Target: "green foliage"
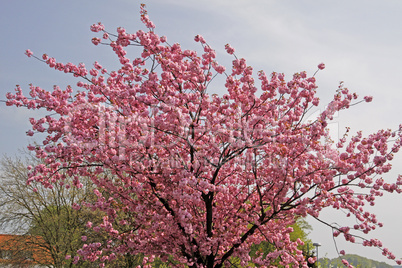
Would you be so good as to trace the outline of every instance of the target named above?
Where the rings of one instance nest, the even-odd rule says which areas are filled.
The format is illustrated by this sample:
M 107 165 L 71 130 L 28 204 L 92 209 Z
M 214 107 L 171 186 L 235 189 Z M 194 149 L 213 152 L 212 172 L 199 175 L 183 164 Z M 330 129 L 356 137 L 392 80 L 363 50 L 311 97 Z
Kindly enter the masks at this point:
M 93 211 L 85 207 L 76 210 L 72 209 L 72 205 L 84 202 L 92 202 L 95 197 L 93 190 L 93 183 L 85 178 L 81 178 L 82 187 L 68 187 L 64 185 L 73 185 L 76 178 L 66 175 L 63 184 L 55 183 L 48 187 L 44 187 L 41 183 L 33 181 L 27 185 L 28 173 L 27 165 L 33 166 L 38 164 L 38 160 L 28 155 L 25 159 L 5 157 L 0 159 L 0 226 L 14 234 L 21 234 L 31 237 L 40 237 L 40 239 L 31 240 L 26 247 L 33 247 L 49 253 L 53 267 L 72 267 L 71 259 L 66 261 L 66 255 L 75 256 L 84 243 L 80 237 L 87 236 L 89 241 L 98 240 L 100 235 L 92 233 L 85 225 L 87 221 L 98 222 L 102 220 L 103 214 L 99 211 Z M 88 267 L 94 264 L 80 263 L 80 267 Z M 43 259 L 33 260 L 42 265 Z
M 335 268 L 340 267 L 344 267 L 341 260 L 345 259 L 352 265 L 357 268 L 390 268 L 394 267 L 384 262 L 381 262 L 369 259 L 358 255 L 352 254 L 346 254 L 346 255 L 336 258 L 332 259 L 324 258 L 320 259 L 319 262 L 321 267 L 331 267 Z
M 78 249 L 79 249 L 83 246 L 82 236 L 86 236 L 89 242 L 99 239 L 99 236 L 89 230 L 85 225 L 88 220 L 100 222 L 102 214 L 98 211 L 92 211 L 88 209 L 82 208 L 79 210 L 72 209 L 71 206 L 65 205 L 60 206 L 53 204 L 43 208 L 42 213 L 35 216 L 28 233 L 33 235 L 42 237 L 46 243 L 45 247 L 50 251 L 53 258 L 64 267 L 72 266 L 72 259 L 66 261 L 66 255 L 75 256 Z M 88 263 L 80 263 L 80 267 L 88 267 L 92 265 Z
M 290 233 L 290 237 L 291 241 L 296 241 L 299 237 L 305 244 L 301 246 L 299 246 L 299 249 L 306 253 L 307 253 L 312 249 L 313 249 L 312 241 L 308 238 L 308 234 L 312 231 L 312 228 L 304 218 L 298 218 L 295 224 L 292 225 L 293 231 L 294 232 Z
M 296 241 L 299 237 L 304 243 L 304 245 L 300 245 L 298 248 L 303 251 L 306 257 L 311 256 L 311 251 L 313 248 L 312 241 L 307 237 L 312 228 L 304 218 L 298 218 L 295 223 L 291 226 L 294 232 L 290 233 L 290 237 L 291 241 Z M 275 250 L 275 245 L 267 241 L 263 241 L 259 244 L 255 244 L 251 247 L 250 256 L 255 257 L 258 251 L 263 253 L 263 258 L 267 257 L 267 254 Z M 275 263 L 275 264 L 279 264 L 279 258 Z M 253 263 L 250 267 L 254 267 Z

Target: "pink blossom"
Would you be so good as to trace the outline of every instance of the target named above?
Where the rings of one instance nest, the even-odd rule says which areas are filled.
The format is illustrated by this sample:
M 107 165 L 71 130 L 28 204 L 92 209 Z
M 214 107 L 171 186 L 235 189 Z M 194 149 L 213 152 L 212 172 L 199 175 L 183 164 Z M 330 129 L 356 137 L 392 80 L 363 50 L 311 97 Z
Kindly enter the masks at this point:
M 95 46 L 96 45 L 100 44 L 101 40 L 102 39 L 94 37 L 93 39 L 92 37 L 92 42 Z
M 205 39 L 200 35 L 196 35 L 194 39 L 196 42 L 199 42 L 203 44 L 206 43 Z
M 77 264 L 80 258 L 79 256 L 74 256 L 73 263 L 73 264 Z
M 324 63 L 320 63 L 318 66 L 319 69 L 321 70 L 325 69 L 325 64 Z
M 99 22 L 96 24 L 91 25 L 90 30 L 94 32 L 104 31 L 102 30 L 104 30 L 104 26 L 100 23 L 102 22 Z
M 33 53 L 31 50 L 27 49 L 25 52 L 25 56 L 26 54 L 29 58 L 30 57 L 34 54 Z
M 373 98 L 372 96 L 365 96 L 364 99 L 366 102 L 371 102 Z
M 228 54 L 232 54 L 230 55 L 234 54 L 235 50 L 235 49 L 228 44 L 227 45 L 226 43 L 225 48 Z

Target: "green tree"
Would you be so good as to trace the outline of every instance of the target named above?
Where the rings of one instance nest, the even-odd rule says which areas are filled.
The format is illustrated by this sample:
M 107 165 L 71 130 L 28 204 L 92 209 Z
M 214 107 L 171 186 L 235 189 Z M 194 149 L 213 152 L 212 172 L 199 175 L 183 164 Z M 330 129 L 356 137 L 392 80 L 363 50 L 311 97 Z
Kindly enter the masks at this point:
M 346 254 L 346 255 L 336 258 L 329 260 L 328 258 L 322 259 L 319 261 L 322 267 L 327 267 L 327 266 L 331 265 L 333 267 L 345 267 L 342 263 L 342 259 L 348 260 L 349 264 L 350 264 L 357 268 L 363 268 L 367 267 L 374 268 L 390 268 L 394 267 L 384 262 L 381 262 L 366 258 L 358 255 L 352 254 Z M 324 262 L 328 265 L 324 266 Z
M 54 183 L 45 187 L 41 183 L 33 182 L 27 184 L 28 172 L 27 166 L 39 164 L 32 158 L 28 157 L 26 159 L 5 157 L 0 160 L 0 201 L 0 227 L 10 233 L 41 238 L 29 240 L 30 247 L 34 246 L 51 255 L 51 264 L 43 258 L 38 258 L 35 262 L 54 267 L 67 267 L 72 266 L 72 260 L 66 260 L 67 254 L 73 257 L 83 244 L 81 237 L 86 235 L 89 239 L 93 236 L 85 226 L 86 221 L 100 222 L 102 218 L 102 213 L 83 207 L 79 209 L 77 204 L 94 199 L 93 189 L 89 181 L 81 180 L 83 184 L 80 188 L 68 186 L 75 183 L 75 178 L 66 176 L 62 182 Z
M 298 239 L 302 240 L 305 244 L 299 246 L 298 249 L 303 251 L 304 257 L 305 255 L 307 260 L 307 258 L 312 256 L 312 252 L 313 246 L 312 241 L 307 237 L 312 228 L 304 218 L 298 218 L 294 224 L 290 226 L 294 230 L 290 234 L 290 240 L 295 241 Z M 255 257 L 258 253 L 262 253 L 264 258 L 269 254 L 267 253 L 273 252 L 276 248 L 276 244 L 270 243 L 267 239 L 258 244 L 253 245 L 250 252 L 250 256 Z M 279 263 L 279 256 L 275 263 Z

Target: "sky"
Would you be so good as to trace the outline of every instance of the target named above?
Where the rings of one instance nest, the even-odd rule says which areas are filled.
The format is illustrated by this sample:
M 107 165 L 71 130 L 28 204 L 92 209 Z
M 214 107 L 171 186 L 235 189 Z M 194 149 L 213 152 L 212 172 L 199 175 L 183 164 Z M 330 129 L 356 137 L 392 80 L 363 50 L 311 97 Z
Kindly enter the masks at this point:
M 230 63 L 231 58 L 224 52 L 224 45 L 230 43 L 236 50 L 236 56 L 245 58 L 256 71 L 263 70 L 267 73 L 282 72 L 289 78 L 296 72 L 305 71 L 311 75 L 317 70 L 317 65 L 323 61 L 327 68 L 316 75 L 321 106 L 317 107 L 317 113 L 330 101 L 340 82 L 344 80 L 344 85 L 361 96 L 370 95 L 374 97 L 373 102 L 359 104 L 344 112 L 340 112 L 331 125 L 331 130 L 335 136 L 343 133 L 346 126 L 350 126 L 352 134 L 361 129 L 366 135 L 379 129 L 386 128 L 396 129 L 402 121 L 402 84 L 400 79 L 402 71 L 402 0 L 377 1 L 367 0 L 345 0 L 331 1 L 291 0 L 278 1 L 266 0 L 181 0 L 142 0 L 146 5 L 151 19 L 156 25 L 156 33 L 167 36 L 168 43 L 180 43 L 183 48 L 200 50 L 199 44 L 194 42 L 194 36 L 200 33 L 217 52 L 219 62 Z M 21 85 L 26 94 L 30 83 L 50 90 L 54 84 L 62 88 L 77 83 L 72 77 L 50 69 L 45 64 L 23 55 L 26 48 L 38 55 L 45 53 L 63 62 L 84 63 L 90 67 L 96 60 L 107 66 L 117 66 L 115 57 L 109 48 L 92 45 L 91 40 L 95 35 L 89 29 L 89 25 L 101 21 L 111 33 L 121 26 L 132 32 L 143 28 L 139 18 L 139 1 L 132 0 L 98 1 L 5 0 L 0 2 L 0 32 L 2 39 L 0 46 L 0 100 L 5 100 L 5 94 L 14 90 L 16 84 Z M 30 129 L 28 117 L 38 117 L 44 113 L 8 107 L 0 101 L 0 154 L 15 155 L 34 139 L 26 137 L 25 132 Z M 385 226 L 371 235 L 383 241 L 386 246 L 395 253 L 398 258 L 402 258 L 402 229 L 401 196 L 387 195 L 372 209 Z M 313 230 L 310 235 L 313 241 L 323 244 L 319 250 L 319 256 L 336 257 L 337 253 L 330 229 L 309 218 Z M 336 245 L 348 252 L 391 263 L 382 256 L 379 250 L 369 249 L 344 243 L 340 238 Z M 402 170 L 402 157 L 395 157 L 394 170 L 386 176 L 385 180 L 393 180 Z M 342 222 L 342 215 L 325 210 L 322 215 L 330 220 Z M 213 90 L 223 94 L 223 84 L 214 86 Z

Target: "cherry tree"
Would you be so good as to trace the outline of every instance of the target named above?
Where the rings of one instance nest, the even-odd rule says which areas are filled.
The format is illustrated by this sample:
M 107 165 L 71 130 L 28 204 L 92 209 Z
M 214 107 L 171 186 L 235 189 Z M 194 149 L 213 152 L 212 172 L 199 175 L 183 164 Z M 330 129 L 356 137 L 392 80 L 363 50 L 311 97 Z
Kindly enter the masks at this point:
M 97 202 L 79 204 L 107 212 L 100 226 L 87 222 L 87 227 L 99 232 L 106 232 L 110 238 L 107 242 L 86 244 L 79 252 L 82 259 L 110 261 L 120 254 L 147 254 L 143 266 L 158 256 L 164 261 L 173 260 L 174 265 L 194 267 L 229 267 L 234 260 L 245 266 L 252 262 L 261 267 L 267 267 L 274 263 L 284 266 L 292 264 L 307 267 L 304 256 L 298 246 L 304 243 L 299 239 L 293 242 L 288 237 L 293 230 L 289 227 L 299 217 L 310 215 L 320 220 L 320 213 L 323 208 L 330 207 L 346 211 L 348 216 L 355 217 L 357 224 L 353 226 L 331 226 L 335 236 L 342 235 L 347 241 L 354 242 L 361 237 L 364 246 L 379 247 L 391 260 L 396 257 L 377 240 L 359 236 L 382 226 L 375 216 L 364 208 L 367 203 L 371 205 L 385 192 L 401 193 L 402 176 L 391 183 L 381 177 L 391 169 L 390 161 L 401 146 L 401 130 L 381 130 L 366 137 L 360 132 L 348 138 L 348 130 L 339 141 L 332 142 L 327 126 L 335 113 L 360 102 L 371 102 L 370 96 L 360 99 L 341 84 L 336 92 L 333 99 L 315 120 L 305 120 L 311 108 L 319 105 L 315 75 L 309 77 L 306 72 L 295 73 L 287 82 L 284 74 L 259 71 L 257 77 L 244 58 L 238 58 L 229 44 L 225 46 L 226 52 L 233 58 L 232 65 L 227 69 L 216 61 L 216 53 L 199 34 L 194 39 L 204 51 L 183 50 L 179 44 L 169 44 L 166 37 L 157 35 L 153 24 L 142 4 L 141 20 L 147 29 L 128 34 L 124 28 L 118 28 L 116 35 L 108 32 L 101 23 L 92 25 L 90 30 L 101 35 L 91 40 L 96 45 L 103 44 L 111 47 L 120 63 L 120 67 L 112 72 L 96 61 L 90 69 L 83 64 L 62 63 L 47 55 L 38 58 L 28 49 L 26 54 L 46 63 L 50 67 L 74 76 L 78 81 L 76 85 L 62 89 L 56 86 L 50 91 L 31 85 L 28 98 L 18 85 L 14 93 L 8 93 L 7 105 L 22 106 L 32 109 L 47 109 L 52 114 L 39 119 L 30 119 L 33 128 L 26 134 L 47 133 L 42 144 L 28 146 L 44 163 L 31 169 L 28 182 L 38 181 L 47 187 L 64 180 L 66 175 L 75 177 L 74 187 L 81 187 L 80 176 L 90 177 L 96 187 Z M 267 240 L 276 249 L 264 256 L 258 252 L 251 258 L 249 254 L 251 245 Z M 221 94 L 211 94 L 209 89 L 218 75 L 225 79 Z M 128 51 L 138 52 L 138 57 L 129 60 Z M 318 70 L 325 69 L 325 64 L 318 64 Z

